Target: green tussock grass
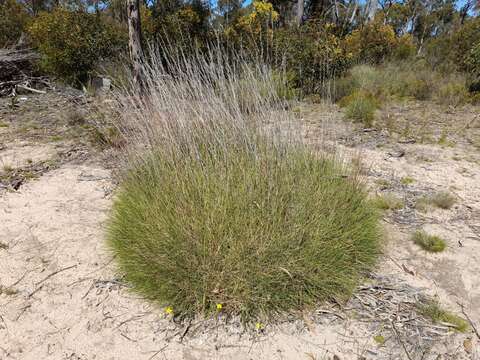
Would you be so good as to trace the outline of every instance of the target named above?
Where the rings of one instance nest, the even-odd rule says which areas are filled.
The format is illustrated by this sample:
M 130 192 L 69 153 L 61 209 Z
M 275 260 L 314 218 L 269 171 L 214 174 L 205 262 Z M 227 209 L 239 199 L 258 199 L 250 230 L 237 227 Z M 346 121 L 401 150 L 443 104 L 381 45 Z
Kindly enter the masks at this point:
M 423 249 L 429 252 L 442 252 L 446 247 L 446 243 L 443 239 L 439 237 L 434 235 L 430 235 L 423 231 L 419 230 L 414 233 L 412 237 L 413 242 L 418 245 Z
M 457 201 L 455 196 L 450 193 L 446 191 L 440 191 L 431 195 L 425 196 L 418 199 L 416 203 L 416 208 L 421 211 L 426 212 L 430 207 L 434 206 L 438 208 L 445 209 L 450 209 Z
M 375 207 L 382 210 L 396 210 L 400 209 L 404 207 L 404 201 L 400 198 L 396 196 L 393 194 L 388 193 L 381 195 L 377 195 L 372 201 Z
M 401 178 L 400 183 L 401 181 L 401 184 L 405 185 L 409 185 L 415 182 L 415 179 L 411 177 L 406 176 L 406 177 Z
M 377 102 L 371 94 L 362 92 L 355 92 L 350 95 L 342 99 L 340 105 L 345 107 L 345 116 L 355 122 L 359 122 L 366 126 L 372 126 L 375 116 L 375 112 L 378 106 Z
M 457 331 L 462 332 L 466 332 L 470 328 L 468 322 L 464 319 L 441 308 L 437 301 L 430 301 L 424 304 L 417 304 L 417 308 L 420 314 L 427 318 L 431 319 L 435 323 L 446 323 L 452 326 Z
M 375 342 L 379 345 L 383 345 L 386 341 L 386 339 L 381 335 L 376 335 L 378 336 L 374 336 L 374 338 L 373 338 Z
M 362 185 L 354 179 L 344 177 L 346 169 L 333 159 L 319 158 L 302 148 L 289 147 L 280 151 L 259 143 L 254 153 L 243 148 L 203 149 L 197 158 L 154 153 L 130 173 L 122 186 L 114 205 L 108 229 L 108 244 L 117 257 L 120 268 L 135 290 L 147 298 L 173 307 L 174 311 L 186 315 L 215 313 L 218 304 L 222 304 L 222 312 L 240 314 L 244 321 L 311 306 L 326 299 L 345 299 L 351 294 L 362 273 L 373 264 L 379 252 L 380 234 L 377 213 L 368 200 Z

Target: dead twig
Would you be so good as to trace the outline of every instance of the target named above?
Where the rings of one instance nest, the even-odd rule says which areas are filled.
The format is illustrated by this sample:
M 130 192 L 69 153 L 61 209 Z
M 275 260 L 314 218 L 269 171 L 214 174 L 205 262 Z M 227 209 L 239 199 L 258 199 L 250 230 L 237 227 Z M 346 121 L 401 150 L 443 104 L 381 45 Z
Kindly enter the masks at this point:
M 468 314 L 466 312 L 462 303 L 458 302 L 457 303 L 461 308 L 462 313 L 470 324 L 475 334 L 480 341 L 480 334 L 478 330 Z
M 392 327 L 397 337 L 397 338 L 402 346 L 405 352 L 405 353 L 409 360 L 413 360 L 409 352 L 399 334 L 397 330 L 394 322 L 392 320 L 391 325 L 392 323 Z
M 58 270 L 53 272 L 40 281 L 35 284 L 37 286 L 41 284 L 52 277 L 64 271 L 77 267 L 77 264 L 76 264 L 69 266 Z

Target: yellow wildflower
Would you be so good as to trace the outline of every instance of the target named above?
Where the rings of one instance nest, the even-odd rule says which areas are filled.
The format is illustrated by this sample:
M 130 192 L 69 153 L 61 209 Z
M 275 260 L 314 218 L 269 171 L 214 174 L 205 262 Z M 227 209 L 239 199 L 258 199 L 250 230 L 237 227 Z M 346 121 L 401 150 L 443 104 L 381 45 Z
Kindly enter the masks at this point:
M 169 315 L 173 314 L 174 311 L 172 306 L 167 306 L 165 309 L 165 313 Z
M 217 311 L 221 311 L 223 306 L 222 305 L 221 303 L 217 303 L 216 306 Z

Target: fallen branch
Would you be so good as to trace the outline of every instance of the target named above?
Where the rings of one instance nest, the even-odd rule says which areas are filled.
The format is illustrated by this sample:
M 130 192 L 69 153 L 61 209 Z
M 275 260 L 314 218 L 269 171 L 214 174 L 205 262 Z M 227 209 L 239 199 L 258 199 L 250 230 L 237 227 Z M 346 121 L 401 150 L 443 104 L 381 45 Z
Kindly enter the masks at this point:
M 19 88 L 28 91 L 38 94 L 46 94 L 46 91 L 34 89 L 29 87 L 25 85 L 19 84 L 18 85 L 17 83 L 16 88 Z

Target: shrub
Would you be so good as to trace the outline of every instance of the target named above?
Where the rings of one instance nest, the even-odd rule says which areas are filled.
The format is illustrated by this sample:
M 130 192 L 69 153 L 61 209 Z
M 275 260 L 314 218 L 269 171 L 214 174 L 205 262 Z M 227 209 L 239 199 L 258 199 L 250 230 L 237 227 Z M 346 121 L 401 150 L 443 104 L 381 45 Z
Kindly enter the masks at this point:
M 445 241 L 438 236 L 430 235 L 423 231 L 416 231 L 412 237 L 413 242 L 418 245 L 423 249 L 429 252 L 441 252 L 445 249 L 446 245 Z
M 447 323 L 453 326 L 456 331 L 462 332 L 466 332 L 470 327 L 467 321 L 464 319 L 441 308 L 437 301 L 429 301 L 426 303 L 421 303 L 417 305 L 418 312 L 425 317 L 429 318 L 435 323 Z
M 387 63 L 379 66 L 359 65 L 352 67 L 346 76 L 338 80 L 335 84 L 337 88 L 334 92 L 336 100 L 341 95 L 347 96 L 356 91 L 372 94 L 377 101 L 385 102 L 391 99 L 413 98 L 421 101 L 431 99 L 443 104 L 455 106 L 468 102 L 473 102 L 473 98 L 468 94 L 465 76 L 459 73 L 443 74 L 433 70 L 422 61 L 407 61 L 402 63 L 395 62 Z
M 397 38 L 393 29 L 390 25 L 384 25 L 382 19 L 378 18 L 361 28 L 353 31 L 351 34 L 346 36 L 345 41 L 347 51 L 353 54 L 354 58 L 360 61 L 367 62 L 375 64 L 379 64 L 392 57 L 393 54 L 400 58 L 405 58 L 411 55 L 415 48 L 411 37 L 407 36 L 401 38 Z
M 448 82 L 439 86 L 437 94 L 437 101 L 444 105 L 455 106 L 464 104 L 470 100 L 468 91 L 464 83 Z
M 322 91 L 326 81 L 335 77 L 341 76 L 351 65 L 352 55 L 348 54 L 340 37 L 336 35 L 334 26 L 330 24 L 325 25 L 314 22 L 309 22 L 301 27 L 294 27 L 275 31 L 273 39 L 274 54 L 274 58 L 281 59 L 282 64 L 292 75 L 292 84 L 296 87 L 302 89 L 306 94 L 318 92 Z
M 466 60 L 466 64 L 467 70 L 469 74 L 468 85 L 470 92 L 480 92 L 480 42 L 478 42 L 471 50 Z
M 139 130 L 126 134 L 135 152 L 141 144 L 152 144 L 147 152 L 139 154 L 123 181 L 112 211 L 108 233 L 108 242 L 118 261 L 121 270 L 134 289 L 149 299 L 169 306 L 169 311 L 185 315 L 212 314 L 220 311 L 240 315 L 244 321 L 306 307 L 331 298 L 342 299 L 350 294 L 362 273 L 373 263 L 379 250 L 379 231 L 377 214 L 370 204 L 362 185 L 345 167 L 326 155 L 317 156 L 294 140 L 295 134 L 270 128 L 288 120 L 288 114 L 272 104 L 269 97 L 275 95 L 271 76 L 259 73 L 264 67 L 238 74 L 222 62 L 223 56 L 212 56 L 209 63 L 202 60 L 188 60 L 188 66 L 174 71 L 172 77 L 164 77 L 161 63 L 154 63 L 147 74 L 150 98 L 142 102 L 139 97 L 119 96 L 119 105 L 129 101 L 141 106 L 141 110 L 124 113 L 124 121 Z M 250 91 L 258 103 L 251 105 L 256 111 L 240 111 L 237 94 L 222 89 L 235 89 L 239 79 L 251 85 Z M 164 121 L 166 109 L 170 109 L 168 121 Z M 261 94 L 268 86 L 273 93 Z M 265 82 L 260 88 L 257 83 L 262 78 Z
M 448 73 L 455 71 L 468 71 L 468 58 L 471 51 L 480 38 L 480 18 L 476 17 L 471 17 L 464 22 L 462 26 L 458 26 L 451 31 L 446 33 L 442 36 L 438 36 L 429 41 L 426 48 L 426 57 L 431 65 L 443 72 Z
M 416 47 L 414 43 L 413 38 L 409 33 L 400 37 L 398 37 L 395 46 L 393 50 L 393 60 L 406 60 L 411 58 L 415 55 L 416 51 Z
M 0 48 L 11 45 L 17 42 L 20 37 L 29 18 L 28 14 L 22 5 L 15 0 L 6 0 L 0 2 Z
M 341 100 L 341 104 L 345 106 L 345 114 L 347 118 L 352 120 L 355 122 L 359 122 L 367 126 L 373 126 L 374 115 L 378 105 L 377 101 L 370 94 L 363 92 L 358 91 Z
M 124 48 L 125 42 L 125 33 L 109 22 L 100 15 L 82 12 L 73 12 L 58 8 L 49 13 L 44 12 L 37 16 L 28 29 L 31 38 L 42 54 L 41 66 L 44 70 L 71 82 L 77 83 L 86 81 L 100 59 L 112 57 Z

